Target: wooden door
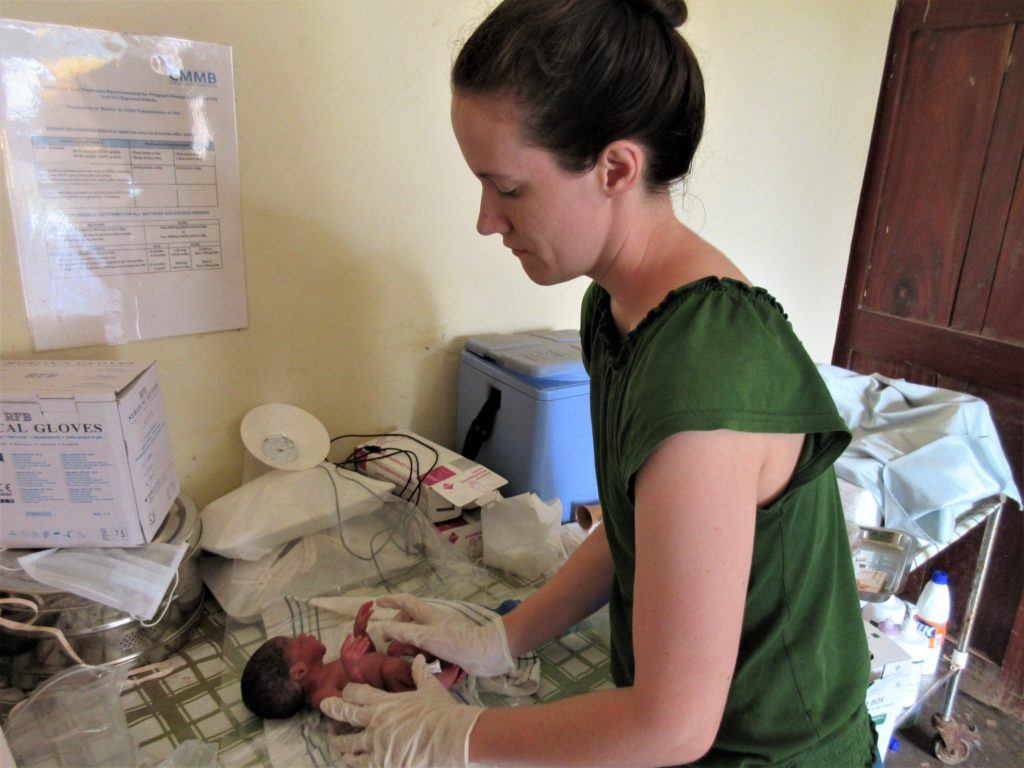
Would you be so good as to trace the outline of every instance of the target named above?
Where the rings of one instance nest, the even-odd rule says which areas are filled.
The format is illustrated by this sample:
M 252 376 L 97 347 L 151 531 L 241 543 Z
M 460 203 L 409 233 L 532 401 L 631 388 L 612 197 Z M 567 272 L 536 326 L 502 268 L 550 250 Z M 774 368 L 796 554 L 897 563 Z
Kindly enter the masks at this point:
M 1024 472 L 1024 147 L 1024 2 L 1017 0 L 901 0 L 895 16 L 854 236 L 833 363 L 865 373 L 875 372 L 975 394 L 989 403 L 1019 486 Z M 1002 684 L 1009 692 L 1019 691 L 1024 677 L 1024 524 L 1013 504 L 1003 513 L 971 648 L 1003 667 Z M 951 548 L 926 570 L 945 565 L 956 588 L 952 635 L 962 617 L 980 538 L 978 530 Z M 915 598 L 927 574 L 915 574 L 906 591 Z

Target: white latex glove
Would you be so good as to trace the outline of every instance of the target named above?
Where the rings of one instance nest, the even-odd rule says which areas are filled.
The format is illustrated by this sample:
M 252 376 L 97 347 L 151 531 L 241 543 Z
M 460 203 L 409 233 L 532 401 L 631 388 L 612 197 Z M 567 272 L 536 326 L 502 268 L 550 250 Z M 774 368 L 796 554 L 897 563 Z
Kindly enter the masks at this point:
M 417 655 L 412 666 L 412 676 L 417 687 L 415 691 L 396 693 L 385 692 L 364 684 L 350 683 L 343 689 L 341 697 L 330 697 L 321 701 L 320 710 L 327 717 L 365 728 L 361 732 L 331 737 L 333 746 L 344 755 L 348 766 L 370 766 L 424 768 L 448 767 L 463 768 L 468 765 L 469 736 L 476 721 L 485 708 L 457 703 L 428 670 L 424 655 Z
M 435 600 L 424 600 L 405 593 L 378 597 L 374 604 L 383 607 L 399 609 L 401 612 L 395 620 L 379 622 L 378 630 L 388 638 L 410 644 L 439 658 L 456 664 L 472 674 L 487 677 L 507 674 L 515 670 L 516 662 L 511 653 L 502 619 L 498 614 L 478 606 Z

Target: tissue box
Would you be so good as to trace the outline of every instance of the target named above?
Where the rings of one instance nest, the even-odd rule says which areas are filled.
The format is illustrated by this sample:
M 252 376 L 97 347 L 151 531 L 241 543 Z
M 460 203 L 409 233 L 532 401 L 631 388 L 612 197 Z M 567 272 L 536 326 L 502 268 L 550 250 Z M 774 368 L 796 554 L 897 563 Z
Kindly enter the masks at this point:
M 0 409 L 3 419 L 0 434 L 0 545 L 8 547 L 44 548 L 71 546 L 119 547 L 141 545 L 151 541 L 180 493 L 156 366 L 154 362 L 25 360 L 0 362 Z
M 477 508 L 499 497 L 497 490 L 507 483 L 505 479 L 490 470 L 412 432 L 400 432 L 393 435 L 381 435 L 356 446 L 356 464 L 359 471 L 373 478 L 390 482 L 396 485 L 396 492 L 409 500 L 417 502 L 419 507 L 433 523 L 459 518 L 464 508 Z M 419 462 L 412 468 L 410 456 L 397 450 L 413 453 Z M 417 479 L 422 481 L 418 501 L 414 495 L 418 484 Z
M 533 492 L 546 500 L 557 498 L 562 502 L 563 522 L 569 522 L 577 505 L 595 503 L 598 499 L 590 415 L 590 382 L 582 363 L 578 330 L 567 330 L 525 334 L 496 334 L 469 338 L 461 355 L 456 432 L 457 445 L 466 453 L 465 442 L 475 418 L 493 409 L 493 429 L 474 457 L 509 479 L 505 497 Z
M 435 524 L 435 528 L 442 539 L 450 545 L 450 551 L 460 557 L 471 560 L 480 560 L 483 555 L 483 547 L 482 526 L 480 513 L 467 511 L 454 519 Z

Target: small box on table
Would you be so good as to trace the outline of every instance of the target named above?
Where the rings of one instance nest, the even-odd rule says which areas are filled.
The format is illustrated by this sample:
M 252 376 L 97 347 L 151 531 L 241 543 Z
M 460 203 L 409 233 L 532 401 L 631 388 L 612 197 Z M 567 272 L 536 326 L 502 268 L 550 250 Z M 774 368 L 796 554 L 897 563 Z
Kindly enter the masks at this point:
M 459 517 L 463 509 L 479 507 L 499 497 L 498 489 L 508 483 L 505 479 L 485 467 L 412 432 L 402 431 L 389 435 L 376 436 L 356 446 L 356 465 L 358 470 L 368 476 L 396 484 L 395 492 L 416 504 L 434 524 Z
M 479 511 L 465 511 L 458 518 L 435 524 L 435 528 L 438 534 L 450 547 L 450 551 L 461 558 L 475 561 L 483 558 L 483 541 L 481 517 Z

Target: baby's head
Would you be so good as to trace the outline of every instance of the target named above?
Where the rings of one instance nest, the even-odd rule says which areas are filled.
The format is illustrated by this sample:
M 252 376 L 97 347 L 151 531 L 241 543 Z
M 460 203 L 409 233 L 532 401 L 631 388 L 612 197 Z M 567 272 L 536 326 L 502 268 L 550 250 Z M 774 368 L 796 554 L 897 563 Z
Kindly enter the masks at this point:
M 312 647 L 306 649 L 302 638 L 293 638 L 278 636 L 268 640 L 255 651 L 245 666 L 241 679 L 241 690 L 243 702 L 248 709 L 258 716 L 267 719 L 289 718 L 302 710 L 307 705 L 307 693 L 302 684 L 303 675 L 295 675 L 296 651 L 310 650 L 311 657 L 317 649 Z M 322 659 L 324 651 L 319 649 L 319 658 Z M 324 648 L 316 641 L 320 649 Z

